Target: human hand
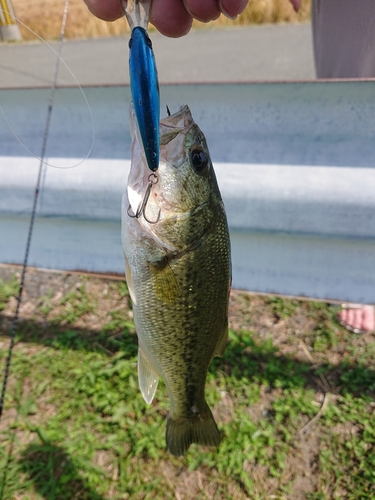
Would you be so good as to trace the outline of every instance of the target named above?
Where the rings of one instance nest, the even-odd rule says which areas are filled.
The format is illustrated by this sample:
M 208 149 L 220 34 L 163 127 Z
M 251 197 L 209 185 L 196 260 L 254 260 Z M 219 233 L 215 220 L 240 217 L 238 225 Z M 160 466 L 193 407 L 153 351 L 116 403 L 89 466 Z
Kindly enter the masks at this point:
M 187 34 L 192 26 L 193 18 L 203 22 L 207 22 L 218 18 L 221 13 L 230 18 L 234 18 L 244 10 L 249 0 L 153 0 L 150 15 L 150 22 L 163 34 L 170 37 L 180 37 Z M 124 12 L 121 0 L 84 0 L 90 11 L 98 18 L 108 21 L 113 21 L 123 16 Z M 293 4 L 301 1 L 299 0 L 290 0 Z
M 295 11 L 298 12 L 300 8 L 301 4 L 301 0 L 290 0 L 290 1 L 293 6 Z

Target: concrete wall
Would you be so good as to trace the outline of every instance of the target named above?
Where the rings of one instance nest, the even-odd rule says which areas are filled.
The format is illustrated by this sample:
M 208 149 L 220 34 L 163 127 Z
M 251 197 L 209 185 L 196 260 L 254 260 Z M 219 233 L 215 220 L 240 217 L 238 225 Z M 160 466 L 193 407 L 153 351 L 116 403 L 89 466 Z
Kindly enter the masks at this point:
M 373 97 L 373 82 L 168 85 L 161 87 L 162 113 L 167 103 L 173 113 L 181 104 L 188 103 L 195 119 L 206 135 L 226 207 L 232 236 L 234 287 L 257 291 L 375 303 L 375 140 L 375 108 Z M 120 240 L 120 203 L 130 164 L 130 142 L 128 112 L 129 87 L 86 87 L 84 91 L 90 106 L 95 129 L 94 144 L 89 159 L 74 168 L 45 168 L 29 264 L 40 267 L 123 273 L 123 261 Z M 3 118 L 0 125 L 0 262 L 22 262 L 39 162 L 33 155 L 40 154 L 49 94 L 47 89 L 0 89 L 0 104 L 9 123 L 24 145 L 17 141 Z M 90 113 L 79 89 L 60 88 L 57 92 L 47 149 L 48 163 L 62 167 L 73 167 L 87 155 L 92 141 L 92 127 Z

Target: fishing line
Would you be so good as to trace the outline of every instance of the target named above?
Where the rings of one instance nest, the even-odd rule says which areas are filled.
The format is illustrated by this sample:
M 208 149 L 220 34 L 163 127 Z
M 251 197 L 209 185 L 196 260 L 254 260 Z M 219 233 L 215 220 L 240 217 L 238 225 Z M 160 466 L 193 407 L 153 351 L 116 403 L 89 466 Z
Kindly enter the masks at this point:
M 65 0 L 63 15 L 59 40 L 59 53 L 55 52 L 57 56 L 55 67 L 54 77 L 52 82 L 44 134 L 41 151 L 39 168 L 35 190 L 27 241 L 22 270 L 20 284 L 17 297 L 17 303 L 11 327 L 9 348 L 6 360 L 2 388 L 0 398 L 0 421 L 2 416 L 7 383 L 9 377 L 12 354 L 15 342 L 15 337 L 24 285 L 33 230 L 41 181 L 43 169 L 45 164 L 44 160 L 47 144 L 53 107 L 55 98 L 57 80 L 60 64 L 62 60 L 61 55 L 69 4 L 69 0 Z
M 63 64 L 73 79 L 80 91 L 87 107 L 91 122 L 91 143 L 88 151 L 85 157 L 77 163 L 71 166 L 59 166 L 51 164 L 44 160 L 44 156 L 39 156 L 33 153 L 23 142 L 13 128 L 10 123 L 1 105 L 0 106 L 0 111 L 5 122 L 15 138 L 26 151 L 32 156 L 42 162 L 46 165 L 54 168 L 63 169 L 69 169 L 74 168 L 82 164 L 91 154 L 95 141 L 95 134 L 94 121 L 90 105 L 84 92 L 80 84 L 72 71 L 61 56 L 62 45 L 61 34 L 60 30 L 59 44 L 57 52 L 51 45 L 15 16 L 0 7 L 0 10 L 7 14 L 28 30 L 41 41 L 55 54 L 56 58 L 55 74 L 52 86 L 53 92 L 54 94 L 56 90 L 57 79 L 60 63 Z M 62 23 L 64 23 L 63 29 L 63 39 L 65 35 L 66 18 L 64 18 L 67 3 L 65 2 L 63 18 Z

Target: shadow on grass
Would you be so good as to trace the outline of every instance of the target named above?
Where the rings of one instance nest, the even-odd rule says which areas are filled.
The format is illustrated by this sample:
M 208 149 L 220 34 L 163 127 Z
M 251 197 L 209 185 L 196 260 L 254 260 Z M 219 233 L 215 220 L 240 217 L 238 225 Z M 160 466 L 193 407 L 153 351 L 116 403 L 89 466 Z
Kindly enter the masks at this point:
M 306 387 L 317 391 L 328 390 L 322 386 L 321 375 L 329 382 L 329 391 L 341 394 L 349 392 L 356 396 L 363 395 L 375 397 L 375 370 L 364 364 L 355 364 L 344 360 L 337 364 L 321 363 L 317 366 L 279 353 L 277 348 L 273 346 L 271 341 L 255 342 L 250 332 L 243 332 L 239 335 L 232 331 L 229 344 L 222 358 L 214 358 L 210 366 L 211 373 L 223 372 L 240 380 L 258 381 L 271 387 L 289 388 L 296 387 Z M 30 320 L 19 323 L 18 328 L 17 338 L 24 342 L 33 342 L 59 349 L 66 349 L 83 350 L 89 352 L 100 352 L 110 357 L 118 352 L 126 353 L 129 358 L 136 356 L 138 348 L 136 335 L 133 327 L 129 324 L 116 332 L 103 331 L 99 332 L 76 328 L 68 325 L 64 327 L 56 323 L 43 324 Z M 2 326 L 0 313 L 0 336 L 9 334 Z
M 34 483 L 34 487 L 38 494 L 47 500 L 104 500 L 104 498 L 93 490 L 82 477 L 80 471 L 73 462 L 72 458 L 64 449 L 49 442 L 41 444 L 30 444 L 23 452 L 19 461 L 22 472 L 26 474 L 27 478 Z
M 137 354 L 137 338 L 133 324 L 128 322 L 121 326 L 111 329 L 105 327 L 100 331 L 85 329 L 81 329 L 71 325 L 62 325 L 58 322 L 49 322 L 43 323 L 33 320 L 18 321 L 16 338 L 20 341 L 25 342 L 32 342 L 58 349 L 67 349 L 80 350 L 88 352 L 100 352 L 110 356 L 120 351 L 127 352 L 129 356 L 133 356 Z M 10 333 L 9 318 L 4 319 L 0 313 L 0 336 L 8 337 Z
M 375 398 L 375 370 L 364 364 L 354 364 L 344 360 L 337 364 L 321 363 L 317 365 L 307 362 L 297 360 L 290 356 L 281 355 L 269 340 L 262 343 L 254 342 L 250 332 L 243 332 L 240 336 L 232 331 L 232 339 L 222 358 L 214 358 L 210 368 L 213 373 L 220 371 L 238 379 L 258 381 L 269 386 L 283 388 L 304 387 L 319 391 L 327 391 L 339 394 L 351 393 L 355 396 L 366 395 Z M 328 383 L 329 387 L 324 386 L 322 375 Z

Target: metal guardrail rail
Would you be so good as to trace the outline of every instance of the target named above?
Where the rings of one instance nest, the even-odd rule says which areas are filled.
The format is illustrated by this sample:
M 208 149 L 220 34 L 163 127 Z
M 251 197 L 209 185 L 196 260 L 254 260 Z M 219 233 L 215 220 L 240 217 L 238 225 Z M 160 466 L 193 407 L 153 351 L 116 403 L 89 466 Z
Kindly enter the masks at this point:
M 195 119 L 206 135 L 228 214 L 232 241 L 234 287 L 262 292 L 371 303 L 375 302 L 375 113 L 374 82 L 166 85 L 161 88 L 162 103 L 174 110 L 183 103 L 188 103 Z M 123 260 L 120 239 L 120 200 L 125 189 L 130 157 L 130 141 L 128 115 L 129 87 L 85 87 L 85 93 L 91 107 L 96 129 L 95 145 L 90 158 L 76 168 L 66 170 L 47 167 L 30 255 L 30 265 L 48 268 L 123 273 Z M 0 129 L 0 262 L 19 263 L 22 259 L 38 161 L 25 151 L 2 120 Z M 85 156 L 91 140 L 89 115 L 80 91 L 72 88 L 60 88 L 57 92 L 47 153 L 50 163 L 66 166 L 73 165 Z M 43 89 L 0 89 L 0 102 L 11 125 L 29 150 L 38 154 L 49 90 Z

